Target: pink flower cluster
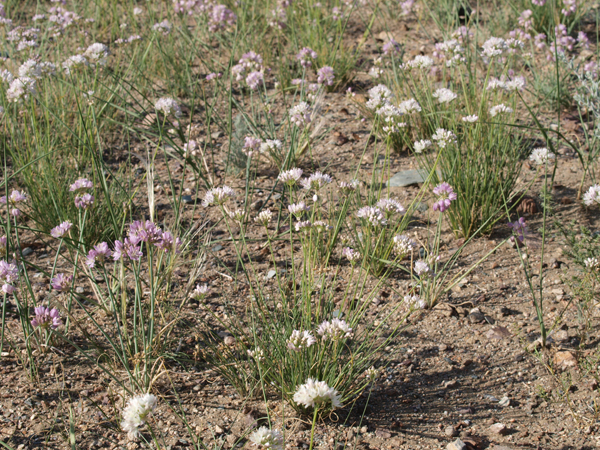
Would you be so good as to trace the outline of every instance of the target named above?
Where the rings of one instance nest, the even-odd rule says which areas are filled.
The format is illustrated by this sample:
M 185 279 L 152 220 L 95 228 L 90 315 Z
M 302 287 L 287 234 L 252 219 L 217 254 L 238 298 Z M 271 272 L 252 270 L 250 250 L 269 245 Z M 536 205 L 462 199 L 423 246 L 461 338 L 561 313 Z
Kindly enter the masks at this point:
M 440 184 L 433 189 L 433 193 L 438 197 L 438 200 L 434 203 L 432 207 L 434 211 L 438 211 L 442 213 L 447 210 L 450 206 L 452 201 L 457 200 L 457 194 L 453 190 L 453 188 L 447 183 L 445 182 Z
M 0 260 L 0 283 L 2 283 L 2 291 L 7 294 L 13 293 L 15 289 L 14 284 L 18 279 L 18 269 L 15 263 L 9 263 L 4 260 Z
M 34 328 L 42 327 L 40 328 L 44 329 L 55 329 L 62 325 L 59 311 L 55 308 L 51 309 L 48 307 L 43 306 L 39 306 L 34 309 L 35 316 L 31 323 Z
M 14 189 L 8 197 L 4 196 L 0 197 L 0 204 L 8 204 L 14 207 L 10 210 L 10 214 L 16 217 L 20 216 L 20 211 L 17 207 L 18 204 L 27 200 L 27 197 L 25 193 Z

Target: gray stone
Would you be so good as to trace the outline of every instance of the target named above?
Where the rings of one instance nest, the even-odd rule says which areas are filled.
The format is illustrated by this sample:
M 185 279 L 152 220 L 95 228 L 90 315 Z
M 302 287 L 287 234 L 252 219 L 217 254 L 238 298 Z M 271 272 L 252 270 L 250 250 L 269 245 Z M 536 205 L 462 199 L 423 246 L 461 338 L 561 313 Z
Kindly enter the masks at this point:
M 490 432 L 500 435 L 505 435 L 509 432 L 505 424 L 501 423 L 495 423 L 489 427 Z
M 224 247 L 222 245 L 218 244 L 219 245 L 214 246 L 212 249 L 213 252 L 217 252 L 223 249 Z
M 467 447 L 465 443 L 460 439 L 459 438 L 455 440 L 457 441 L 452 442 L 447 445 L 447 450 L 465 450 Z
M 494 326 L 485 334 L 488 339 L 493 339 L 502 340 L 502 339 L 510 337 L 511 335 L 510 331 L 505 327 L 499 326 Z
M 183 196 L 182 197 L 182 201 L 187 204 L 193 204 L 195 201 L 191 195 L 185 195 Z
M 416 207 L 416 210 L 421 212 L 423 213 L 428 210 L 428 206 L 426 203 L 420 202 L 419 202 Z
M 272 269 L 271 271 L 270 269 L 266 276 L 266 279 L 270 279 L 274 277 L 275 277 L 276 273 L 276 271 Z
M 23 256 L 28 256 L 32 254 L 33 253 L 33 249 L 29 247 L 25 247 L 22 252 Z
M 413 170 L 407 170 L 396 173 L 392 177 L 388 182 L 388 187 L 404 187 L 411 186 L 417 184 L 423 183 L 427 177 L 427 172 L 420 170 L 411 169 Z
M 485 315 L 477 308 L 475 308 L 471 310 L 469 315 L 468 318 L 471 323 L 480 323 L 484 321 L 485 321 Z
M 333 318 L 338 318 L 338 319 L 343 317 L 344 315 L 344 313 L 338 310 L 334 310 L 332 314 Z
M 79 286 L 75 288 L 75 292 L 78 294 L 83 294 L 85 292 L 83 287 Z
M 499 406 L 503 407 L 507 407 L 510 406 L 511 400 L 506 396 L 499 401 Z
M 445 434 L 450 437 L 455 437 L 459 434 L 457 430 L 454 426 L 447 426 L 444 431 Z

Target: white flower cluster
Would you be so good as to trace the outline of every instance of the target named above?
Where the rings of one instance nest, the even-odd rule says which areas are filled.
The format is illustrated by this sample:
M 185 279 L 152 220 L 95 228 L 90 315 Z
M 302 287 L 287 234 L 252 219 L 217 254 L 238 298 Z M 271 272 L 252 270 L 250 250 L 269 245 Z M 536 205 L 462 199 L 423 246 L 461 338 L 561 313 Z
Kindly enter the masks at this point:
M 500 104 L 490 108 L 489 112 L 492 118 L 500 114 L 509 114 L 513 112 L 513 109 L 503 104 Z
M 549 163 L 555 159 L 555 155 L 546 148 L 535 148 L 532 152 L 529 158 L 531 161 L 538 165 L 545 165 Z
M 434 65 L 434 61 L 430 56 L 417 55 L 414 59 L 405 63 L 401 68 L 417 69 L 421 69 L 421 70 L 430 68 Z
M 410 99 L 402 102 L 398 105 L 398 110 L 403 114 L 411 114 L 419 112 L 421 112 L 422 109 L 419 103 L 413 98 Z
M 367 220 L 371 225 L 376 226 L 382 226 L 387 224 L 387 221 L 383 213 L 380 208 L 370 206 L 366 206 L 361 208 L 357 212 L 357 217 L 363 219 Z
M 398 235 L 393 238 L 394 246 L 396 252 L 397 252 L 398 256 L 402 258 L 410 253 L 417 247 L 417 243 L 406 235 Z
M 449 89 L 445 88 L 440 88 L 435 91 L 432 95 L 433 97 L 438 99 L 438 102 L 442 104 L 446 103 L 450 103 L 452 101 L 457 98 L 457 94 L 456 94 Z
M 490 58 L 502 55 L 504 51 L 508 49 L 508 45 L 504 39 L 495 37 L 491 37 L 482 45 L 483 51 L 482 53 L 486 56 Z
M 206 192 L 203 202 L 203 206 L 207 207 L 214 205 L 222 205 L 228 200 L 236 195 L 234 190 L 228 186 L 213 188 Z
M 288 347 L 290 350 L 298 352 L 305 348 L 309 347 L 316 343 L 316 339 L 311 333 L 310 331 L 306 331 L 293 330 L 292 334 L 288 340 Z
M 154 411 L 157 405 L 157 398 L 151 394 L 144 394 L 130 399 L 128 405 L 123 411 L 123 419 L 121 425 L 123 431 L 127 432 L 130 439 L 136 439 L 139 435 L 139 428 L 144 425 L 149 414 Z
M 341 397 L 336 390 L 331 387 L 324 381 L 318 381 L 309 377 L 305 384 L 299 386 L 296 391 L 293 397 L 294 402 L 307 408 L 313 408 L 318 407 L 323 404 L 330 403 L 333 408 L 337 408 L 341 407 Z
M 387 86 L 381 84 L 372 88 L 368 91 L 369 95 L 369 99 L 366 103 L 365 106 L 369 109 L 376 111 L 383 106 L 389 103 L 393 95 L 391 91 Z
M 182 113 L 180 107 L 174 99 L 170 97 L 163 97 L 158 100 L 155 104 L 155 109 L 160 112 L 167 116 L 172 114 L 176 117 L 180 117 Z
M 414 149 L 415 153 L 421 153 L 426 149 L 432 146 L 432 141 L 430 140 L 419 140 L 421 141 L 416 141 L 414 144 Z
M 311 122 L 311 116 L 310 107 L 307 102 L 300 102 L 299 104 L 291 108 L 289 112 L 290 120 L 293 124 L 299 127 L 303 126 Z
M 440 128 L 438 128 L 432 138 L 437 144 L 440 148 L 444 148 L 450 144 L 456 143 L 456 135 L 451 131 Z
M 255 446 L 270 450 L 284 450 L 283 437 L 282 433 L 278 430 L 271 430 L 264 426 L 262 426 L 250 435 L 249 439 Z
M 588 190 L 583 196 L 583 203 L 588 207 L 593 205 L 594 204 L 600 204 L 600 184 L 596 184 L 591 186 Z
M 338 341 L 343 338 L 351 338 L 353 335 L 353 331 L 344 320 L 335 318 L 330 322 L 325 320 L 319 327 L 317 332 L 322 338 L 324 342 L 329 339 L 333 341 Z
M 600 267 L 600 263 L 598 259 L 594 257 L 590 257 L 585 260 L 584 263 L 586 267 L 587 268 L 591 270 L 598 270 Z
M 384 199 L 380 199 L 376 204 L 376 206 L 389 215 L 396 213 L 402 215 L 406 213 L 406 209 L 397 201 L 398 200 L 386 198 Z

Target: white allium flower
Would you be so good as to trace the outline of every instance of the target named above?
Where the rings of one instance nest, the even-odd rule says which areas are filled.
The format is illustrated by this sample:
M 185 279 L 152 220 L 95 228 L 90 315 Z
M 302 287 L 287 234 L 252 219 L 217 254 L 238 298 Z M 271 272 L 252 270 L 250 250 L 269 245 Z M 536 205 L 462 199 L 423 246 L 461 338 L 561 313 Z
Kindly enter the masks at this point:
M 260 148 L 260 153 L 265 154 L 271 153 L 272 152 L 276 152 L 276 153 L 280 151 L 283 145 L 281 141 L 276 139 L 274 140 L 267 139 L 265 142 L 261 143 Z M 295 169 L 290 169 L 293 170 Z
M 128 405 L 123 411 L 123 420 L 121 424 L 122 430 L 128 433 L 129 439 L 136 439 L 139 435 L 139 428 L 144 425 L 149 414 L 154 411 L 157 405 L 157 398 L 151 394 L 145 394 L 134 397 L 130 399 Z
M 529 158 L 531 161 L 538 165 L 544 165 L 554 160 L 555 155 L 546 148 L 535 148 L 532 152 Z
M 432 145 L 432 141 L 428 140 L 419 140 L 421 141 L 416 141 L 414 144 L 414 151 L 417 153 L 421 153 Z
M 290 186 L 296 184 L 300 179 L 303 173 L 303 170 L 299 168 L 293 168 L 286 171 L 281 172 L 278 177 L 278 180 L 285 184 L 290 185 Z
M 600 204 L 600 185 L 598 184 L 594 184 L 596 185 L 591 186 L 588 190 L 583 196 L 583 201 L 586 206 L 591 206 L 594 204 Z
M 403 114 L 410 114 L 418 112 L 421 112 L 422 109 L 419 103 L 413 98 L 410 99 L 402 102 L 398 105 L 398 107 L 399 111 Z
M 494 117 L 499 114 L 509 113 L 507 114 L 513 113 L 513 109 L 503 104 L 500 104 L 490 108 L 489 112 L 492 117 Z
M 255 446 L 270 450 L 284 450 L 283 434 L 278 430 L 271 430 L 264 426 L 263 426 L 256 430 L 250 435 L 249 439 Z
M 240 223 L 243 221 L 245 213 L 244 212 L 242 209 L 237 209 L 234 211 L 230 211 L 228 214 L 231 219 L 235 221 Z
M 330 403 L 334 409 L 335 408 L 341 407 L 341 397 L 336 390 L 328 386 L 325 381 L 318 381 L 309 377 L 305 384 L 298 387 L 293 397 L 294 402 L 307 408 L 313 407 L 318 407 L 323 404 Z
M 310 331 L 306 331 L 293 330 L 292 334 L 288 340 L 288 348 L 293 351 L 297 352 L 302 350 L 303 348 L 307 348 L 311 346 L 316 343 L 316 340 Z
M 365 376 L 372 382 L 374 382 L 378 377 L 381 371 L 373 366 L 372 367 L 366 370 L 365 372 Z
M 440 148 L 444 148 L 448 145 L 456 142 L 456 135 L 451 131 L 440 128 L 438 128 L 435 133 L 432 137 L 433 140 L 437 142 L 437 143 Z
M 414 60 L 409 61 L 404 65 L 409 68 L 427 69 L 433 66 L 434 62 L 433 59 L 428 56 L 418 55 L 413 59 Z
M 295 106 L 290 109 L 289 114 L 291 122 L 295 124 L 296 126 L 300 127 L 311 122 L 311 116 L 310 107 L 307 102 L 301 102 Z
M 398 235 L 393 238 L 394 247 L 399 256 L 402 257 L 406 256 L 407 254 L 411 252 L 417 247 L 417 243 L 406 235 Z
M 134 15 L 138 15 L 142 14 L 143 11 L 142 8 L 138 7 L 134 7 L 133 9 L 133 13 Z
M 404 298 L 405 303 L 407 304 L 410 309 L 425 309 L 427 305 L 425 301 L 417 295 L 412 296 L 407 294 Z
M 204 298 L 210 291 L 210 289 L 207 284 L 203 284 L 203 285 L 198 284 L 194 290 L 192 292 L 192 297 L 199 299 Z
M 207 207 L 214 205 L 222 205 L 228 200 L 236 195 L 234 190 L 228 186 L 222 186 L 224 187 L 213 188 L 206 192 L 203 202 L 203 206 Z
M 31 96 L 36 95 L 35 86 L 35 79 L 27 77 L 15 78 L 11 83 L 9 87 L 6 92 L 7 101 L 16 103 L 22 100 L 27 100 Z
M 177 102 L 173 98 L 169 97 L 164 97 L 157 100 L 154 106 L 156 110 L 162 113 L 166 116 L 173 114 L 176 117 L 180 117 L 182 113 L 180 108 Z
M 430 275 L 431 271 L 431 269 L 428 263 L 422 260 L 418 260 L 414 265 L 414 270 L 416 274 L 420 277 L 426 277 Z
M 584 263 L 586 267 L 587 268 L 591 270 L 596 270 L 600 268 L 600 263 L 597 258 L 593 257 L 592 257 L 585 259 Z
M 82 55 L 76 55 L 69 57 L 66 61 L 61 64 L 66 74 L 69 75 L 76 69 L 82 68 L 88 66 L 88 62 L 86 58 Z
M 439 103 L 449 103 L 455 99 L 457 98 L 457 94 L 446 88 L 440 88 L 435 91 L 432 95 L 433 97 L 438 99 Z
M 346 322 L 337 318 L 333 318 L 331 322 L 327 321 L 321 323 L 317 331 L 318 335 L 322 336 L 323 341 L 330 339 L 333 341 L 338 341 L 343 338 L 352 338 L 353 334 L 352 328 L 350 328 Z
M 273 212 L 269 209 L 267 209 L 260 212 L 257 217 L 255 217 L 254 221 L 259 224 L 261 224 L 266 227 L 273 217 Z
M 376 79 L 380 78 L 383 73 L 382 67 L 374 66 L 369 70 L 368 75 L 373 78 Z
M 366 206 L 361 208 L 357 211 L 357 217 L 360 218 L 365 219 L 371 224 L 375 226 L 386 225 L 387 221 L 383 213 L 380 208 L 370 206 Z
M 346 257 L 351 263 L 353 263 L 360 259 L 360 253 L 356 251 L 349 247 L 346 247 L 342 249 L 342 256 Z
M 393 95 L 391 91 L 387 86 L 381 84 L 372 88 L 368 91 L 369 95 L 369 99 L 365 105 L 368 109 L 375 110 L 379 109 L 382 105 L 388 104 Z
M 501 38 L 491 37 L 483 44 L 483 54 L 488 57 L 493 57 L 502 55 L 503 51 L 507 49 L 508 46 L 505 40 Z
M 496 90 L 505 88 L 505 82 L 501 80 L 494 77 L 490 77 L 488 81 L 487 90 L 495 91 Z
M 18 73 L 20 78 L 26 77 L 30 78 L 37 79 L 41 78 L 42 74 L 42 66 L 32 59 L 29 59 L 22 64 L 18 69 Z
M 295 224 L 295 229 L 297 232 L 305 230 L 311 228 L 312 224 L 310 221 L 300 221 Z
M 94 43 L 88 47 L 84 53 L 84 56 L 92 63 L 97 64 L 103 66 L 106 64 L 108 55 L 108 47 L 101 43 Z
M 261 361 L 264 360 L 264 354 L 263 350 L 258 347 L 254 350 L 247 350 L 247 353 L 249 356 L 257 361 Z
M 14 77 L 12 73 L 6 69 L 2 69 L 1 71 L 0 69 L 0 80 L 2 80 L 2 82 L 9 84 L 14 80 Z
M 342 181 L 339 184 L 340 189 L 344 192 L 347 193 L 355 191 L 359 186 L 361 181 L 354 179 L 348 182 Z
M 393 199 L 385 198 L 387 199 L 381 199 L 376 203 L 376 207 L 380 208 L 383 211 L 391 214 L 393 213 L 397 213 L 401 215 L 405 214 L 406 210 L 397 200 Z
M 313 174 L 308 177 L 308 178 L 301 180 L 301 184 L 305 190 L 309 190 L 314 189 L 312 190 L 318 191 L 327 184 L 332 183 L 332 178 L 327 174 L 318 171 Z
M 479 117 L 476 115 L 467 115 L 469 116 L 464 116 L 462 119 L 463 122 L 472 123 L 474 123 L 478 121 Z
M 526 81 L 524 77 L 522 76 L 517 76 L 508 81 L 504 82 L 503 89 L 510 92 L 517 91 L 522 91 L 526 85 Z
M 301 215 L 306 211 L 310 209 L 306 204 L 304 201 L 300 201 L 300 202 L 296 204 L 292 204 L 288 205 L 288 210 L 291 214 L 296 215 Z
M 172 24 L 166 19 L 162 21 L 162 22 L 154 24 L 152 28 L 153 28 L 154 31 L 159 31 L 166 35 L 170 33 L 172 29 Z

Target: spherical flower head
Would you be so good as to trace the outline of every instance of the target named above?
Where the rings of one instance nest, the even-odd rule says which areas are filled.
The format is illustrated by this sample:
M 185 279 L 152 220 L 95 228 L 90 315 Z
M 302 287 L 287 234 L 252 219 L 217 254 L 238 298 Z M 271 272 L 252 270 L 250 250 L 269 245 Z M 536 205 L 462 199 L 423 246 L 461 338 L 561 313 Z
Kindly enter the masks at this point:
M 464 122 L 469 123 L 473 123 L 477 122 L 479 118 L 478 117 L 477 115 L 467 115 L 469 116 L 465 116 L 460 119 Z
M 182 114 L 181 110 L 177 102 L 173 98 L 169 97 L 163 97 L 158 100 L 155 104 L 155 109 L 166 116 L 173 115 L 176 117 L 180 117 Z
M 438 200 L 434 203 L 433 208 L 434 212 L 439 210 L 442 213 L 447 210 L 450 206 L 452 201 L 457 200 L 457 194 L 453 190 L 453 188 L 447 183 L 445 182 L 440 184 L 433 189 L 433 193 L 438 197 Z
M 412 114 L 423 111 L 420 105 L 416 100 L 411 98 L 411 99 L 401 102 L 398 106 L 398 110 L 403 114 Z
M 246 136 L 244 141 L 244 145 L 242 151 L 249 157 L 251 157 L 254 151 L 260 150 L 262 144 L 262 140 L 261 139 L 250 136 Z
M 108 47 L 101 43 L 94 43 L 88 47 L 84 53 L 84 56 L 91 62 L 102 66 L 106 64 L 108 55 Z
M 155 31 L 160 32 L 164 35 L 168 35 L 171 31 L 172 27 L 171 23 L 167 20 L 166 19 L 162 21 L 162 22 L 154 24 L 152 28 Z
M 74 71 L 78 69 L 83 68 L 89 65 L 88 59 L 81 55 L 76 55 L 69 57 L 66 61 L 61 64 L 66 74 L 69 75 Z
M 288 340 L 288 345 L 287 345 L 290 350 L 298 352 L 305 348 L 309 347 L 316 343 L 316 340 L 310 331 L 305 331 L 293 330 L 292 334 Z
M 432 58 L 428 56 L 421 55 L 417 55 L 413 60 L 409 61 L 405 64 L 406 67 L 412 69 L 416 68 L 422 70 L 430 68 L 433 66 L 434 62 Z
M 309 221 L 300 221 L 295 224 L 295 228 L 296 232 L 304 231 L 305 232 L 309 230 L 312 226 L 312 223 Z
M 83 194 L 75 197 L 74 202 L 76 207 L 82 209 L 87 209 L 91 206 L 92 206 L 94 202 L 94 198 L 91 194 L 87 193 Z
M 365 373 L 366 378 L 371 382 L 375 382 L 378 377 L 380 373 L 380 370 L 375 368 L 373 365 L 372 367 L 366 370 Z
M 317 221 L 313 222 L 312 227 L 314 229 L 318 232 L 316 233 L 321 233 L 332 230 L 334 228 L 327 223 L 327 222 L 320 220 Z
M 225 204 L 228 200 L 232 198 L 236 195 L 234 190 L 228 186 L 213 188 L 206 192 L 203 202 L 203 206 L 207 207 L 215 205 L 221 205 Z
M 263 425 L 262 427 L 252 433 L 249 438 L 253 445 L 259 448 L 271 450 L 284 450 L 283 434 L 278 430 L 271 430 Z
M 229 211 L 228 214 L 229 217 L 236 222 L 241 223 L 244 221 L 245 214 L 244 210 L 240 209 L 236 209 L 235 211 Z
M 429 265 L 426 261 L 422 260 L 418 260 L 414 265 L 414 272 L 421 278 L 425 278 L 429 277 L 432 273 L 432 271 Z
M 148 417 L 156 408 L 158 402 L 156 397 L 151 394 L 144 394 L 130 399 L 122 414 L 123 418 L 121 425 L 123 431 L 127 432 L 130 439 L 136 439 L 139 435 L 139 428 L 145 424 Z
M 163 239 L 163 234 L 162 230 L 149 220 L 144 221 L 135 221 L 129 225 L 129 234 L 128 232 L 129 240 L 133 243 L 143 242 L 151 244 L 160 243 Z
M 502 53 L 509 47 L 504 39 L 495 37 L 491 37 L 482 45 L 483 51 L 482 53 L 486 56 L 490 58 L 502 55 Z
M 295 185 L 300 179 L 303 173 L 302 169 L 298 168 L 293 168 L 286 171 L 281 172 L 278 177 L 279 181 L 289 186 Z
M 9 102 L 16 103 L 22 100 L 28 100 L 30 96 L 34 96 L 36 93 L 35 87 L 36 85 L 36 80 L 32 78 L 28 77 L 21 77 L 15 79 L 11 82 L 9 87 L 6 92 L 6 97 Z
M 593 257 L 589 257 L 591 258 L 586 258 L 584 262 L 586 268 L 593 271 L 597 271 L 600 267 L 600 262 L 597 258 Z
M 79 193 L 85 191 L 86 189 L 90 189 L 93 188 L 93 183 L 89 180 L 85 178 L 81 178 L 77 180 L 70 186 L 70 192 L 74 192 Z
M 25 193 L 14 189 L 8 197 L 4 196 L 0 197 L 0 203 L 5 204 L 7 204 L 16 205 L 21 202 L 27 201 L 27 197 Z
M 60 292 L 68 290 L 71 284 L 73 279 L 72 275 L 66 275 L 61 273 L 56 275 L 55 277 L 51 279 L 52 288 Z
M 289 112 L 290 120 L 293 124 L 299 127 L 303 126 L 311 122 L 311 114 L 310 107 L 307 102 L 300 102 L 299 104 L 291 108 Z
M 19 67 L 18 72 L 20 78 L 27 77 L 35 79 L 41 78 L 42 74 L 42 66 L 32 59 L 26 61 Z
M 523 243 L 526 237 L 527 233 L 527 226 L 525 218 L 521 217 L 516 221 L 508 224 L 509 228 L 512 228 L 518 242 Z
M 210 287 L 206 284 L 201 285 L 199 283 L 194 290 L 192 292 L 192 297 L 198 300 L 202 299 L 208 295 L 210 291 Z
M 341 397 L 336 390 L 331 387 L 329 387 L 325 381 L 318 381 L 309 377 L 305 384 L 299 386 L 294 394 L 293 399 L 296 404 L 302 405 L 306 408 L 319 408 L 321 405 L 330 404 L 332 408 L 337 408 L 341 407 Z
M 307 68 L 312 66 L 312 61 L 310 60 L 313 60 L 317 58 L 317 53 L 313 50 L 307 47 L 306 47 L 302 49 L 301 49 L 299 53 L 296 55 L 296 59 L 301 62 L 300 63 L 302 67 Z
M 413 148 L 415 153 L 421 153 L 428 148 L 432 146 L 432 141 L 430 140 L 419 140 L 421 141 L 416 141 Z
M 279 154 L 283 144 L 282 143 L 281 141 L 276 139 L 274 140 L 267 139 L 264 143 L 261 144 L 260 148 L 260 152 L 263 154 Z
M 437 145 L 441 148 L 445 148 L 447 145 L 451 144 L 456 143 L 456 135 L 451 131 L 440 128 L 438 128 L 435 133 L 432 137 L 432 140 L 436 141 Z
M 438 99 L 438 102 L 442 104 L 446 103 L 450 103 L 452 101 L 457 98 L 457 94 L 446 88 L 440 88 L 435 91 L 432 95 L 433 97 Z
M 39 306 L 34 308 L 34 312 L 35 316 L 32 320 L 31 323 L 34 328 L 51 329 L 55 329 L 62 325 L 62 322 L 60 316 L 60 312 L 55 308 L 51 309 L 48 307 L 43 306 Z
M 296 204 L 292 204 L 288 205 L 288 211 L 292 214 L 298 217 L 302 216 L 304 212 L 308 211 L 310 209 L 306 204 L 304 201 L 302 201 Z
M 366 108 L 376 111 L 383 106 L 390 103 L 393 96 L 392 91 L 386 86 L 381 84 L 372 88 L 368 91 L 369 95 L 369 100 L 365 104 Z
M 249 73 L 246 78 L 246 83 L 251 90 L 256 90 L 264 81 L 264 75 L 262 71 L 255 71 L 250 73 Z
M 96 245 L 94 249 L 90 250 L 86 259 L 86 264 L 91 268 L 95 267 L 97 263 L 99 264 L 103 264 L 107 258 L 111 257 L 112 253 L 106 241 Z
M 273 214 L 271 210 L 270 209 L 266 209 L 266 210 L 261 211 L 258 215 L 254 220 L 257 224 L 261 224 L 262 225 L 266 228 L 272 219 L 273 218 Z
M 125 238 L 122 242 L 120 240 L 116 240 L 114 244 L 115 248 L 112 256 L 114 261 L 118 261 L 122 258 L 126 257 L 130 260 L 135 261 L 139 261 L 143 255 L 143 254 L 139 245 L 139 241 L 132 242 L 129 238 Z
M 376 207 L 380 208 L 385 213 L 387 217 L 389 217 L 394 214 L 404 215 L 406 213 L 406 209 L 396 200 L 387 198 L 385 199 L 381 199 L 376 203 Z
M 589 188 L 583 196 L 583 202 L 587 207 L 591 206 L 595 204 L 600 204 L 600 184 L 595 184 Z
M 417 309 L 425 309 L 427 306 L 426 302 L 417 295 L 407 295 L 404 297 L 404 301 L 408 307 L 408 308 L 412 310 Z
M 18 269 L 15 263 L 9 263 L 4 260 L 0 260 L 0 280 L 3 284 L 3 288 L 4 292 L 8 293 L 12 293 L 14 289 L 13 285 L 18 279 Z
M 490 108 L 489 112 L 492 118 L 500 114 L 505 114 L 505 113 L 509 114 L 513 112 L 513 109 L 503 104 L 500 104 Z
M 332 178 L 330 176 L 319 171 L 317 171 L 306 179 L 304 179 L 300 182 L 305 190 L 310 190 L 319 191 L 323 187 L 328 184 L 332 182 Z
M 356 263 L 360 258 L 360 253 L 356 251 L 349 247 L 344 247 L 342 250 L 342 256 L 343 256 L 352 264 Z
M 344 338 L 352 338 L 353 334 L 352 328 L 350 328 L 346 322 L 337 318 L 333 318 L 331 322 L 325 321 L 318 327 L 317 333 L 322 337 L 323 341 L 331 340 L 334 341 L 338 341 Z
M 555 159 L 555 155 L 546 148 L 535 148 L 532 152 L 529 159 L 537 165 L 541 166 L 542 165 L 546 165 L 550 163 Z
M 398 54 L 400 53 L 401 45 L 392 38 L 388 42 L 384 44 L 382 48 L 384 55 Z
M 366 220 L 370 224 L 374 226 L 383 226 L 387 224 L 387 221 L 382 211 L 378 207 L 366 206 L 361 208 L 357 212 L 357 217 Z
M 247 350 L 247 353 L 249 356 L 257 361 L 261 361 L 264 360 L 264 354 L 263 350 L 258 347 L 256 349 L 252 350 Z
M 398 235 L 393 237 L 394 248 L 399 257 L 402 258 L 404 257 L 416 249 L 417 243 L 406 235 Z
M 345 194 L 349 194 L 356 191 L 360 184 L 359 180 L 354 179 L 347 182 L 342 180 L 339 184 L 340 190 Z
M 317 82 L 320 84 L 324 84 L 327 86 L 332 86 L 335 78 L 334 69 L 329 66 L 324 66 L 317 71 Z

